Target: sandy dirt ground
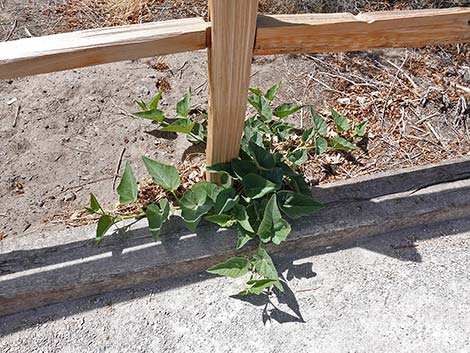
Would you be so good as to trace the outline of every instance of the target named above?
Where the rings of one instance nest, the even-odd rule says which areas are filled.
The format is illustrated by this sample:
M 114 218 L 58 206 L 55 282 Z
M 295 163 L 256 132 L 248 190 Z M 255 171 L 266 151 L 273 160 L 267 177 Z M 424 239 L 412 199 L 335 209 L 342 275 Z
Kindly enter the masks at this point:
M 163 100 L 163 108 L 172 116 L 176 102 L 190 86 L 194 90 L 193 107 L 207 109 L 206 53 L 202 51 L 168 56 L 162 59 L 169 68 L 158 71 L 145 59 L 0 82 L 0 235 L 0 239 L 9 236 L 26 235 L 30 232 L 82 223 L 83 209 L 92 191 L 110 208 L 117 201 L 112 187 L 119 159 L 130 160 L 139 177 L 145 176 L 140 157 L 145 155 L 175 164 L 180 163 L 189 145 L 183 137 L 162 138 L 151 123 L 133 118 L 130 113 L 135 110 L 134 99 L 149 99 L 163 86 L 170 87 Z M 440 161 L 467 155 L 470 151 L 468 128 L 470 112 L 466 105 L 470 95 L 470 50 L 464 45 L 422 49 L 391 50 L 346 54 L 256 57 L 253 62 L 252 85 L 265 89 L 279 80 L 284 82 L 278 102 L 310 104 L 327 115 L 329 107 L 334 106 L 356 123 L 369 119 L 369 134 L 362 149 L 352 155 L 331 153 L 319 159 L 311 157 L 305 168 L 306 177 L 322 183 L 387 170 Z M 12 40 L 30 35 L 41 35 L 62 31 L 72 24 L 65 20 L 61 2 L 3 0 L 3 9 L 0 13 L 0 38 Z M 304 109 L 292 120 L 301 127 L 309 124 L 308 110 Z M 157 18 L 174 16 L 163 7 Z

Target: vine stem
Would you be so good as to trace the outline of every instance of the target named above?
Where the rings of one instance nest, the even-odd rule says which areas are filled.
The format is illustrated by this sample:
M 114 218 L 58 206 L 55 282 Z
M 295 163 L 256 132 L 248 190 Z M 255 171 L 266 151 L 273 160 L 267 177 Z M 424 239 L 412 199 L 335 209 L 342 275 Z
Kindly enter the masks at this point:
M 146 216 L 146 213 L 143 211 L 141 211 L 141 212 L 137 214 L 129 215 L 118 216 L 119 220 L 122 221 L 129 219 L 133 219 Z
M 305 143 L 301 145 L 294 149 L 295 150 L 290 153 L 293 153 L 297 151 L 303 149 L 308 150 L 316 147 L 315 146 L 314 144 L 309 144 Z M 316 141 L 316 138 L 314 138 L 314 141 Z
M 171 192 L 171 193 L 174 197 L 178 203 L 179 205 L 180 201 L 180 198 L 179 198 L 174 190 L 169 191 Z

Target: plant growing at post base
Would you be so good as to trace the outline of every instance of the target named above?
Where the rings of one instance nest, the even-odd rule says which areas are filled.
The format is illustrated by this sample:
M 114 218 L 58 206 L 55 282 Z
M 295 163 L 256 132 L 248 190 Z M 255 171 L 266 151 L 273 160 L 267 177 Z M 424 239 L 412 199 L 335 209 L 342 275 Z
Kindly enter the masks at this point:
M 322 205 L 311 197 L 310 190 L 302 175 L 295 170 L 296 166 L 306 161 L 309 153 L 318 154 L 330 149 L 348 151 L 358 148 L 353 143 L 354 137 L 365 135 L 366 121 L 351 131 L 349 120 L 332 110 L 334 124 L 339 133 L 349 133 L 349 137 L 328 136 L 327 122 L 311 108 L 313 126 L 305 130 L 299 130 L 283 120 L 304 107 L 288 104 L 272 107 L 272 102 L 280 86 L 280 82 L 264 93 L 258 89 L 250 89 L 253 94 L 248 100 L 257 113 L 246 119 L 239 157 L 229 162 L 207 167 L 208 171 L 219 174 L 220 184 L 205 181 L 196 183 L 184 191 L 177 168 L 143 156 L 143 162 L 154 183 L 165 191 L 165 197 L 158 200 L 148 200 L 145 204 L 139 203 L 138 183 L 127 161 L 117 190 L 120 204 L 132 206 L 134 212 L 124 216 L 105 211 L 92 193 L 88 212 L 99 215 L 96 237 L 99 243 L 111 226 L 125 219 L 147 217 L 153 240 L 158 240 L 162 227 L 172 214 L 180 216 L 189 230 L 194 231 L 202 221 L 211 222 L 222 228 L 236 228 L 236 248 L 241 249 L 248 243 L 257 243 L 256 252 L 250 257 L 239 257 L 231 258 L 209 269 L 208 272 L 233 278 L 249 275 L 245 288 L 240 294 L 259 294 L 274 286 L 283 291 L 277 271 L 265 247 L 268 243 L 278 245 L 286 240 L 291 230 L 289 220 L 309 215 L 321 209 Z M 190 116 L 190 90 L 178 103 L 176 110 L 178 117 L 171 122 L 158 107 L 162 93 L 157 94 L 149 103 L 137 102 L 141 109 L 135 116 L 151 120 L 161 125 L 160 131 L 184 133 L 192 143 L 204 143 L 206 139 L 205 119 L 200 123 Z

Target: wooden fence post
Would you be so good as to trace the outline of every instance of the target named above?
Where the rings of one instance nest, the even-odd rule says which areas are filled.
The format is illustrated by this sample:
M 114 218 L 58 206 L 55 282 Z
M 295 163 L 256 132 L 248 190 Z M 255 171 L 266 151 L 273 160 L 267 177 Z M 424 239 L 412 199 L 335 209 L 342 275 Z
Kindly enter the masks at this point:
M 255 36 L 258 5 L 258 0 L 209 0 L 209 11 L 211 23 L 211 37 L 208 44 L 209 92 L 209 114 L 207 151 L 207 165 L 212 165 L 217 163 L 226 162 L 238 156 L 245 118 L 247 103 L 247 94 L 249 85 Z M 208 174 L 208 178 L 214 180 L 214 176 Z

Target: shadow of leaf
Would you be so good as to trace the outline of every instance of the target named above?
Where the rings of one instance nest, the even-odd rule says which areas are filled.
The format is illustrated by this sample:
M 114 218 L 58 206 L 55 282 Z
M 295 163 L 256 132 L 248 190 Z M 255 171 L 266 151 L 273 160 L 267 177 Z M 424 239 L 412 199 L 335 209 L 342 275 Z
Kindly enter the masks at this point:
M 270 292 L 265 292 L 259 295 L 250 294 L 248 295 L 237 295 L 231 296 L 231 298 L 240 300 L 251 304 L 257 307 L 263 307 L 262 314 L 263 325 L 273 320 L 279 323 L 297 322 L 302 323 L 306 323 L 300 311 L 300 307 L 294 293 L 293 292 L 285 281 L 281 281 L 284 291 L 284 293 L 276 288 Z M 280 304 L 284 304 L 289 308 L 292 313 L 287 312 L 281 308 L 272 301 L 272 298 L 276 298 L 276 301 Z
M 309 279 L 314 277 L 317 275 L 312 269 L 313 265 L 311 262 L 307 262 L 297 265 L 293 264 L 293 263 L 288 266 L 287 269 L 286 280 L 289 281 L 295 278 L 299 279 L 306 278 L 304 279 Z
M 178 136 L 177 133 L 171 132 L 163 132 L 158 129 L 153 129 L 155 130 L 146 131 L 144 132 L 156 138 L 160 138 L 168 140 L 173 140 L 177 139 Z

